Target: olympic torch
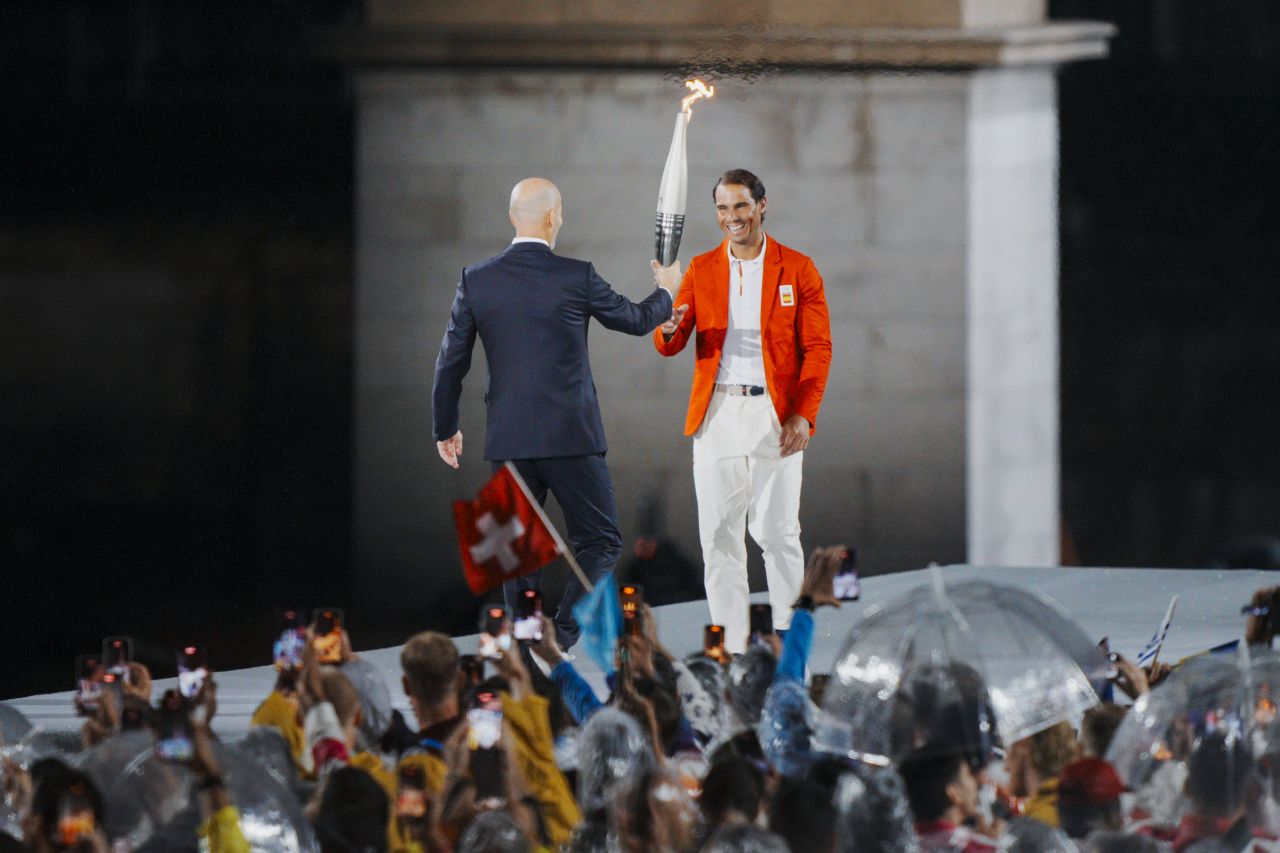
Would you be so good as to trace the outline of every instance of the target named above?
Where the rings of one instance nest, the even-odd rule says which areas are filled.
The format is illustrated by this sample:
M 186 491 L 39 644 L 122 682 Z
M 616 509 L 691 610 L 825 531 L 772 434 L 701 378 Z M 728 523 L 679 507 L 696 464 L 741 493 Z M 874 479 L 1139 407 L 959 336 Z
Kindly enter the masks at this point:
M 685 216 L 687 195 L 687 167 L 686 130 L 692 114 L 692 103 L 701 98 L 711 98 L 714 94 L 714 87 L 707 86 L 702 80 L 689 80 L 684 83 L 691 93 L 682 100 L 681 110 L 677 115 L 672 139 L 663 172 L 658 195 L 655 223 L 655 257 L 661 265 L 668 266 L 676 260 L 681 240 Z

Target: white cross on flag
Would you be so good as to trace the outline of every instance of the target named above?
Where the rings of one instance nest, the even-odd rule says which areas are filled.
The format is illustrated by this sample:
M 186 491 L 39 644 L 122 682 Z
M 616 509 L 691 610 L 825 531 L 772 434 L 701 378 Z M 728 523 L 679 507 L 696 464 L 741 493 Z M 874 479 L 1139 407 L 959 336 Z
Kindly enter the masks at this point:
M 482 595 L 507 581 L 532 573 L 553 560 L 564 551 L 559 538 L 512 465 L 508 462 L 482 487 L 475 501 L 455 501 L 453 507 L 464 573 L 469 586 L 475 595 Z

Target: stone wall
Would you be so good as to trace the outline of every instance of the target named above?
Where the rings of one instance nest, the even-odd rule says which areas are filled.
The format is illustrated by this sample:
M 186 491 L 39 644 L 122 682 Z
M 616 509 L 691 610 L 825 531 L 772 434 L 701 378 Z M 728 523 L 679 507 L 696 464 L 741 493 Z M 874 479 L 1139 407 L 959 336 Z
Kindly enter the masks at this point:
M 719 172 L 740 165 L 761 174 L 769 190 L 768 233 L 813 257 L 826 282 L 834 342 L 833 367 L 815 441 L 807 453 L 802 521 L 806 547 L 839 540 L 860 546 L 868 571 L 889 571 L 964 560 L 1052 563 L 1057 559 L 1055 126 L 1053 70 L 1035 68 L 944 73 L 791 73 L 746 83 L 722 80 L 715 100 L 697 106 L 689 132 L 690 202 L 681 259 L 719 244 L 709 192 Z M 489 472 L 482 460 L 484 362 L 478 357 L 464 391 L 463 430 L 469 441 L 461 473 L 438 461 L 430 432 L 430 386 L 434 360 L 460 267 L 501 250 L 511 237 L 504 204 L 513 183 L 532 174 L 555 179 L 565 195 L 565 221 L 558 252 L 593 260 L 604 277 L 633 299 L 649 292 L 653 202 L 682 87 L 654 72 L 365 71 L 358 77 L 355 548 L 360 572 L 403 594 L 402 581 L 428 574 L 459 584 L 448 503 L 474 490 Z M 681 435 L 692 364 L 691 353 L 662 360 L 647 341 L 596 329 L 591 334 L 592 358 L 608 433 L 625 537 L 634 536 L 641 498 L 654 489 L 665 496 L 668 533 L 689 553 L 698 554 L 689 440 Z

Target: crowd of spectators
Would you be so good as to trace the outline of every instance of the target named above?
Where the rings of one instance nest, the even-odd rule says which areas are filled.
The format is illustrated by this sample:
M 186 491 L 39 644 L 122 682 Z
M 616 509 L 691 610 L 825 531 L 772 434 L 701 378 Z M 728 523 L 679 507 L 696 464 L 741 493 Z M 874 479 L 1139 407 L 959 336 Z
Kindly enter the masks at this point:
M 809 729 L 826 681 L 806 666 L 820 610 L 840 606 L 831 589 L 844 549 L 826 548 L 813 552 L 788 631 L 764 635 L 741 656 L 675 655 L 664 645 L 654 613 L 641 604 L 634 629 L 619 637 L 607 697 L 597 695 L 545 619 L 540 641 L 508 643 L 483 664 L 442 633 L 427 631 L 408 638 L 399 657 L 412 719 L 390 710 L 387 683 L 355 653 L 346 634 L 337 663 L 320 663 L 310 633 L 298 667 L 285 667 L 253 716 L 253 733 L 279 743 L 295 804 L 310 828 L 305 843 L 323 851 L 761 851 L 889 853 L 900 851 L 1179 851 L 1272 849 L 1250 816 L 1267 796 L 1246 740 L 1219 733 L 1202 737 L 1188 753 L 1181 788 L 1188 806 L 1175 822 L 1154 821 L 1106 759 L 1108 745 L 1130 710 L 1123 704 L 1102 702 L 1077 721 L 1062 721 L 1015 742 L 1002 744 L 997 732 L 907 752 L 887 765 L 812 750 Z M 171 691 L 154 698 L 147 668 L 133 662 L 119 691 L 106 691 L 83 727 L 81 754 L 3 764 L 6 802 L 16 819 L 0 840 L 2 850 L 131 850 L 129 838 L 113 835 L 103 783 L 81 759 L 124 737 L 165 737 L 165 717 L 180 709 L 191 736 L 191 753 L 170 760 L 185 773 L 199 815 L 188 838 L 158 831 L 165 816 L 150 816 L 157 828 L 136 849 L 199 849 L 225 853 L 254 849 L 224 765 L 231 758 L 216 736 L 217 684 L 211 677 L 191 700 Z M 1143 670 L 1119 657 L 1112 683 L 1134 701 L 1170 674 L 1164 664 Z M 960 715 L 957 725 L 987 725 Z

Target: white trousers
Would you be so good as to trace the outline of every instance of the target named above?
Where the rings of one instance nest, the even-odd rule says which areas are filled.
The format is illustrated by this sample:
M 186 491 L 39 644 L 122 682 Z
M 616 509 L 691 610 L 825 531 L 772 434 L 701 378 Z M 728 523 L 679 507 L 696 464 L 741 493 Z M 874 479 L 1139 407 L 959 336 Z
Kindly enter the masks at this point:
M 775 629 L 786 629 L 790 626 L 792 604 L 798 596 L 805 561 L 800 541 L 799 507 L 802 478 L 802 452 L 784 458 L 780 456 L 781 427 L 769 396 L 735 396 L 716 391 L 693 443 L 693 464 L 706 592 L 712 621 L 725 627 L 725 648 L 731 653 L 744 653 L 748 639 L 749 591 L 745 537 L 747 530 L 762 550 Z

